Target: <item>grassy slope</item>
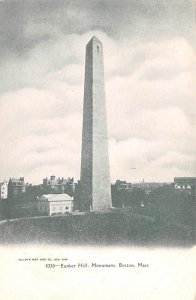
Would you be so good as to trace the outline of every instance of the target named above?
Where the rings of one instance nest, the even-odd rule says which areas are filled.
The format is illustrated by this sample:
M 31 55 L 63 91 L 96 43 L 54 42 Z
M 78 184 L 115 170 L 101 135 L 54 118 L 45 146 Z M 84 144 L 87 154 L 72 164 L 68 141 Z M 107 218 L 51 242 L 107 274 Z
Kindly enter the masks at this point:
M 130 213 L 114 212 L 116 213 L 104 214 L 94 214 L 62 217 L 64 216 L 55 217 L 28 219 L 24 219 L 17 221 L 9 222 L 0 225 L 0 244 L 15 243 L 38 243 L 80 245 L 138 245 L 151 246 L 155 245 L 170 246 L 186 246 L 191 245 L 190 240 L 190 227 L 179 228 L 173 225 L 160 223 L 156 220 L 144 217 L 132 215 Z

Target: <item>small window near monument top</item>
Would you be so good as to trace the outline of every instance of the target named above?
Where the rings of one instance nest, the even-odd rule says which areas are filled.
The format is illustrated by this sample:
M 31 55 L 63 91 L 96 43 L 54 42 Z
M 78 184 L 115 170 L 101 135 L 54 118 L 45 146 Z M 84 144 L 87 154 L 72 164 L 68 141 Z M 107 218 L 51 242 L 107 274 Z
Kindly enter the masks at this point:
M 97 46 L 97 50 L 99 53 L 99 46 Z

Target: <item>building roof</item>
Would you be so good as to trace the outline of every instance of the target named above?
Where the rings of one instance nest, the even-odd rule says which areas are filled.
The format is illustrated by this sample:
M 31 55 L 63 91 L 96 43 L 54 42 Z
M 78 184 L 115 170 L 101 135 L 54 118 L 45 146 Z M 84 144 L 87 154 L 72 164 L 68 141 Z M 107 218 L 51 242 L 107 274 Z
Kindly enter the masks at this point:
M 20 178 L 10 178 L 10 181 L 13 182 L 17 183 L 20 182 L 20 183 L 23 182 L 24 184 L 24 178 L 22 177 Z
M 50 202 L 55 201 L 72 201 L 73 199 L 73 197 L 72 197 L 67 194 L 44 194 L 46 195 L 41 195 L 43 196 L 39 197 L 39 199 L 43 197 Z

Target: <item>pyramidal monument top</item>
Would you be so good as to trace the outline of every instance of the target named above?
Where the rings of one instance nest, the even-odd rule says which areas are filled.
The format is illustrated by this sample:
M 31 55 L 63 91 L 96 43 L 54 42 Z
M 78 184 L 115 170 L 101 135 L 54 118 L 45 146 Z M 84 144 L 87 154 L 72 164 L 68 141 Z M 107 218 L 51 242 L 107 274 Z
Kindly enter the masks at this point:
M 102 42 L 94 35 L 89 41 L 87 44 L 87 45 L 93 42 L 97 42 L 102 44 Z

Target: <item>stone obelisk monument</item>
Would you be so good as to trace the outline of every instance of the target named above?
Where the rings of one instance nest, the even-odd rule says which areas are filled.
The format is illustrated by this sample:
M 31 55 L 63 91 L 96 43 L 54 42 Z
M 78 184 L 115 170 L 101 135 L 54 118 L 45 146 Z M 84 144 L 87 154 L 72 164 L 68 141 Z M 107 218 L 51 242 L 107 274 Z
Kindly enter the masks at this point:
M 93 37 L 86 46 L 85 74 L 84 91 L 83 118 L 82 147 L 80 186 L 80 208 L 85 211 L 88 210 L 105 210 L 110 209 L 112 205 L 111 196 L 111 190 L 109 166 L 108 143 L 105 96 L 104 77 L 103 54 L 103 46 L 101 42 L 97 37 L 93 36 Z

